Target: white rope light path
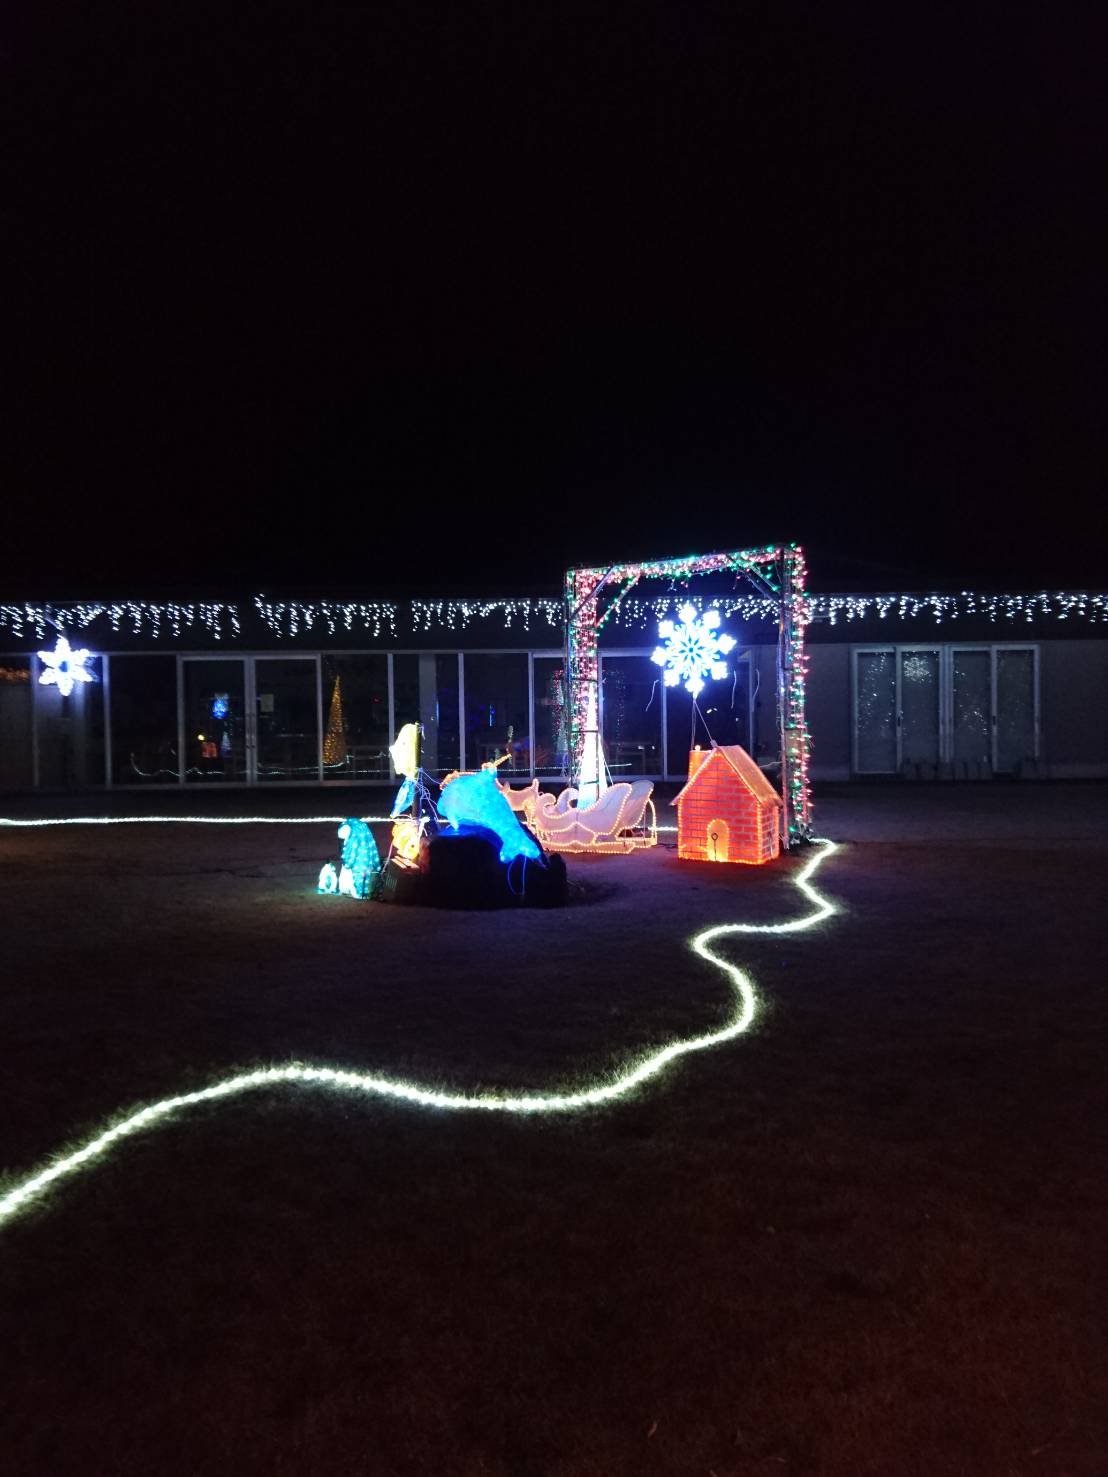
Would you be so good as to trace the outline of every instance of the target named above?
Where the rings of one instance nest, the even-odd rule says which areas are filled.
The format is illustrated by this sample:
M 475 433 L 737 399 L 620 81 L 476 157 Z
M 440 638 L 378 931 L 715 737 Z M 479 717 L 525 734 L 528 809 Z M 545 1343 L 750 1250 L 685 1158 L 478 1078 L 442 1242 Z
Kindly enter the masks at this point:
M 92 826 L 147 824 L 250 825 L 340 824 L 347 819 L 346 815 L 307 817 L 280 817 L 266 816 L 244 817 L 166 816 L 38 818 L 21 819 L 0 817 L 0 827 L 21 828 L 34 828 L 87 825 Z M 393 817 L 367 815 L 359 818 L 367 823 L 391 824 Z M 660 833 L 676 833 L 677 827 L 673 825 L 657 825 L 656 830 Z
M 709 945 L 718 938 L 737 933 L 784 934 L 808 931 L 840 910 L 813 887 L 811 879 L 819 865 L 838 848 L 832 841 L 820 840 L 810 859 L 792 881 L 813 905 L 811 912 L 784 924 L 723 924 L 706 929 L 688 941 L 693 952 L 725 972 L 737 1001 L 730 1022 L 715 1031 L 678 1040 L 648 1054 L 628 1069 L 579 1090 L 562 1094 L 450 1093 L 383 1076 L 294 1063 L 235 1075 L 198 1091 L 157 1101 L 125 1117 L 14 1186 L 0 1198 L 0 1224 L 13 1220 L 47 1187 L 106 1155 L 125 1139 L 187 1107 L 238 1095 L 253 1089 L 283 1084 L 330 1087 L 442 1110 L 527 1114 L 564 1113 L 607 1104 L 628 1096 L 635 1088 L 658 1075 L 676 1059 L 723 1044 L 748 1031 L 756 1012 L 756 996 L 751 978 L 735 965 L 715 954 Z

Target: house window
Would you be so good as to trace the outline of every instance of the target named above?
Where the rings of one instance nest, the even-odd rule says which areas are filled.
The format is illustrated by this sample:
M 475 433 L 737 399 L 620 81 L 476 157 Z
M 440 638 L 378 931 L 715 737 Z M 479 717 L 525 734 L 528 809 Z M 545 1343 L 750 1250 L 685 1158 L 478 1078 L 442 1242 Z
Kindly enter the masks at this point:
M 323 772 L 325 780 L 387 781 L 390 776 L 388 747 L 392 740 L 389 719 L 387 655 L 383 654 L 326 654 L 322 655 L 322 696 Z
M 603 653 L 601 657 L 601 713 L 605 754 L 613 779 L 629 779 L 638 776 L 659 776 L 662 771 L 661 735 L 662 731 L 662 700 L 659 668 L 647 656 Z
M 499 761 L 498 772 L 501 778 L 531 774 L 527 653 L 480 653 L 464 654 L 465 751 L 467 768 L 474 769 L 485 763 Z

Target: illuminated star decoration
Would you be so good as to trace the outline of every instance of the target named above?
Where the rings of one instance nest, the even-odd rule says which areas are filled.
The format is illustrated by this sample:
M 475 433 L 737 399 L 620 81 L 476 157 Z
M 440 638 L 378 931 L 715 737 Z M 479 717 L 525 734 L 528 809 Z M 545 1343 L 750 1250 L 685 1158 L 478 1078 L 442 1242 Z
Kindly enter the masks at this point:
M 657 632 L 666 645 L 657 647 L 651 659 L 664 669 L 663 680 L 667 686 L 677 686 L 682 680 L 694 699 L 704 687 L 704 678 L 710 675 L 713 680 L 724 680 L 728 674 L 727 663 L 720 658 L 734 648 L 735 640 L 729 634 L 717 632 L 720 620 L 719 610 L 711 609 L 698 619 L 696 608 L 686 603 L 678 613 L 678 623 L 668 620 L 661 621 Z
M 38 656 L 44 667 L 39 679 L 42 685 L 56 684 L 62 697 L 68 697 L 73 690 L 75 682 L 87 683 L 93 681 L 92 674 L 85 668 L 91 654 L 88 649 L 73 650 L 64 634 L 59 635 L 53 652 L 39 651 Z

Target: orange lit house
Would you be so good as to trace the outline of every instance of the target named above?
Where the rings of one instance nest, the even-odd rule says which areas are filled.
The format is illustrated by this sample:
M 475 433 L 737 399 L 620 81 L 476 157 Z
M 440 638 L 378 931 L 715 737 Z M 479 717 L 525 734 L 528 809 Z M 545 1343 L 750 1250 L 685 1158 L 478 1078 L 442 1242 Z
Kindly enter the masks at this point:
M 696 749 L 690 752 L 688 781 L 672 802 L 678 809 L 678 856 L 684 859 L 761 864 L 779 856 L 779 814 L 783 802 L 753 758 L 740 745 L 715 746 L 708 750 Z

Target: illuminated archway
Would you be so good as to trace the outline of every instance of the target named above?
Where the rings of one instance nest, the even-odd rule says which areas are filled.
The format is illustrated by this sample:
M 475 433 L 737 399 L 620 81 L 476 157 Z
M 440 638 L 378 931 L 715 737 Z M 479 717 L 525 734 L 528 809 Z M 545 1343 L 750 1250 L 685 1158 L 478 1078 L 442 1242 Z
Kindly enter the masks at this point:
M 590 712 L 599 713 L 598 646 L 600 631 L 630 590 L 643 579 L 663 578 L 685 581 L 696 575 L 730 573 L 749 582 L 761 594 L 771 596 L 778 608 L 777 713 L 780 748 L 781 829 L 783 845 L 810 838 L 811 802 L 808 772 L 809 740 L 805 717 L 806 658 L 803 639 L 809 615 L 805 593 L 806 565 L 802 549 L 796 543 L 652 561 L 619 563 L 605 568 L 570 568 L 565 575 L 566 678 L 568 689 L 570 776 L 576 780 L 586 742 Z M 607 591 L 613 597 L 602 611 L 602 598 Z

